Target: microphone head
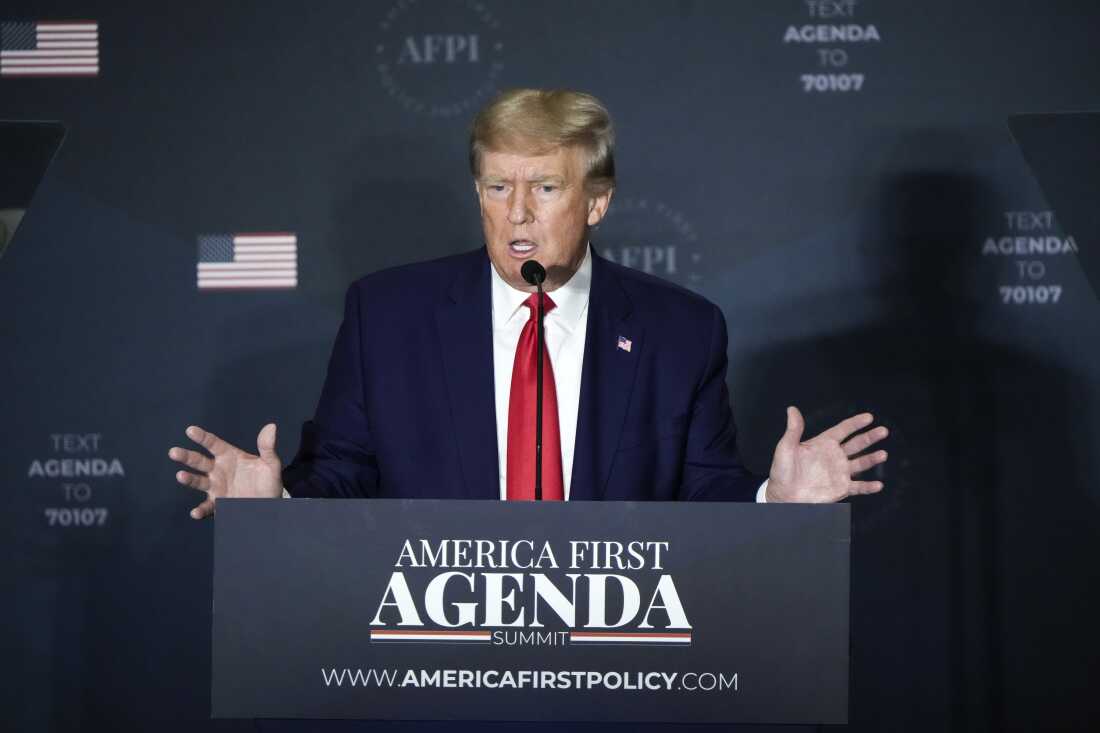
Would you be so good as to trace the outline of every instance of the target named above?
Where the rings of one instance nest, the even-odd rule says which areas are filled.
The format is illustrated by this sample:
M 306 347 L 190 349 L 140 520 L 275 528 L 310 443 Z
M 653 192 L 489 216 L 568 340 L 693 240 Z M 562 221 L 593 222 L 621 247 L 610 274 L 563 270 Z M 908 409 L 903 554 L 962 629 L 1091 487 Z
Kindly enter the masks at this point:
M 521 266 L 521 274 L 525 281 L 532 285 L 539 285 L 545 281 L 546 276 L 546 272 L 543 266 L 535 260 L 528 260 Z

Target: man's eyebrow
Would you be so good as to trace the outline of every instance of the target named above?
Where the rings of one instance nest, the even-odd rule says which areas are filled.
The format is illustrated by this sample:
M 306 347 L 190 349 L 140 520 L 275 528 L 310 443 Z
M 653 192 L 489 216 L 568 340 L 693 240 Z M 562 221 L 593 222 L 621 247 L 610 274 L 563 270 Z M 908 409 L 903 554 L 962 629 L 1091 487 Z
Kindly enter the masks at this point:
M 550 182 L 563 183 L 565 177 L 557 174 L 535 174 L 530 177 L 527 180 L 532 183 L 546 183 Z

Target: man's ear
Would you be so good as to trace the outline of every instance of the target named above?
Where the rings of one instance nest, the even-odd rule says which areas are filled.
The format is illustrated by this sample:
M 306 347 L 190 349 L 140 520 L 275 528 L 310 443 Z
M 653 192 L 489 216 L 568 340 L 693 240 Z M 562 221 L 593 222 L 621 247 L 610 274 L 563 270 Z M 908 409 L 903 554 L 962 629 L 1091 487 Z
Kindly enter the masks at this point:
M 614 189 L 609 187 L 605 192 L 592 196 L 588 200 L 588 209 L 587 224 L 590 226 L 595 226 L 603 219 L 607 212 L 613 195 Z

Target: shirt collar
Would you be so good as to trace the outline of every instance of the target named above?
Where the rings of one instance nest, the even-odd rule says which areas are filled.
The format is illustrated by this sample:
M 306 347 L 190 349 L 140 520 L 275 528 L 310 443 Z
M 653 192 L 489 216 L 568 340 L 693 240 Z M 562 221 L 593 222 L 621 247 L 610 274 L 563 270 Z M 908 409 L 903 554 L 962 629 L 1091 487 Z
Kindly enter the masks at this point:
M 555 321 L 567 331 L 571 333 L 580 322 L 587 309 L 590 294 L 592 261 L 590 246 L 586 246 L 585 255 L 578 269 L 565 284 L 548 294 L 554 301 L 556 307 L 546 315 Z M 520 315 L 526 320 L 529 316 L 523 304 L 530 294 L 512 287 L 498 274 L 491 262 L 492 296 L 493 325 L 494 329 L 502 327 L 512 319 Z

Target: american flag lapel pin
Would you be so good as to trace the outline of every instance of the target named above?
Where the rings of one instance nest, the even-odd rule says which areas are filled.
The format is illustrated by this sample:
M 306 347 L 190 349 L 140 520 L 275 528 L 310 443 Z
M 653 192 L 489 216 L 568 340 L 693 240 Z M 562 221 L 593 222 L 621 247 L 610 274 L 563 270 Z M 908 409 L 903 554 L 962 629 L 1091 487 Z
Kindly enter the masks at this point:
M 632 345 L 632 341 L 620 335 L 617 341 L 617 348 L 626 352 L 631 352 Z

